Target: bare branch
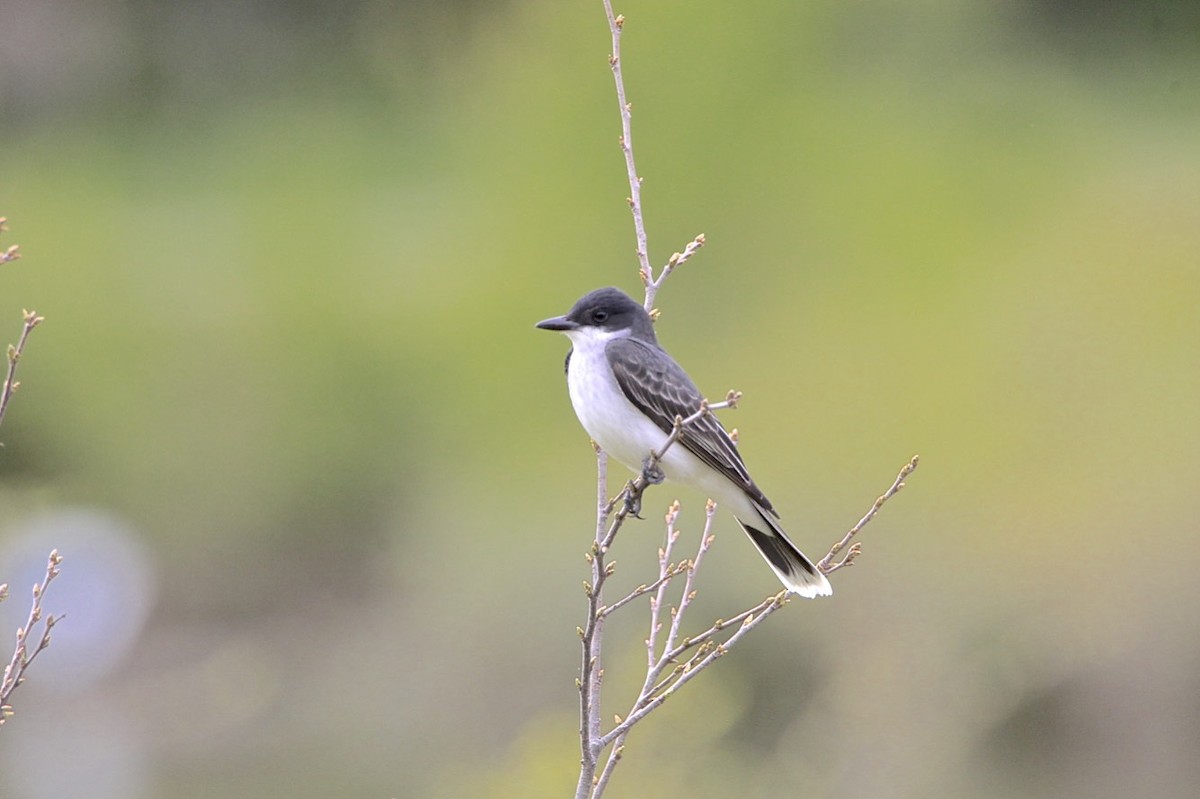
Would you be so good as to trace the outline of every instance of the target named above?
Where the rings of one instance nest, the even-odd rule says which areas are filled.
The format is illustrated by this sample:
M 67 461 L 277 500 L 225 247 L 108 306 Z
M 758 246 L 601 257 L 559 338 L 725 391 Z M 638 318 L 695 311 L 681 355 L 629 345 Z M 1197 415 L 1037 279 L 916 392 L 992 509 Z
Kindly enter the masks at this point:
M 2 390 L 0 390 L 0 424 L 2 424 L 9 403 L 13 394 L 21 384 L 15 379 L 18 365 L 29 337 L 34 328 L 43 321 L 44 317 L 37 315 L 36 312 L 24 310 L 24 322 L 21 334 L 16 345 L 9 345 L 7 349 L 7 370 Z
M 675 527 L 681 507 L 675 501 L 666 514 L 666 538 L 659 552 L 659 574 L 655 582 L 640 585 L 608 609 L 600 605 L 598 615 L 605 616 L 641 596 L 650 596 L 650 629 L 646 639 L 647 669 L 641 690 L 625 715 L 616 715 L 614 726 L 605 734 L 594 726 L 588 738 L 593 755 L 589 767 L 591 790 L 578 795 L 586 799 L 599 799 L 624 753 L 626 739 L 633 726 L 654 711 L 700 673 L 730 651 L 741 639 L 791 600 L 784 590 L 729 618 L 719 619 L 697 635 L 681 636 L 686 613 L 696 594 L 695 579 L 701 561 L 714 539 L 711 529 L 717 505 L 710 500 L 706 507 L 706 519 L 695 558 L 672 563 L 672 554 L 681 532 Z M 831 550 L 819 567 L 828 574 L 852 561 L 859 551 L 859 545 L 850 541 L 872 519 L 886 501 L 903 487 L 905 478 L 915 470 L 920 459 L 914 456 L 901 470 L 893 484 L 875 502 L 869 512 Z M 717 408 L 736 406 L 740 394 L 731 391 L 725 402 L 714 404 L 703 403 L 701 409 L 685 419 L 677 419 L 673 435 L 658 453 L 660 458 L 684 427 Z M 666 623 L 661 617 L 671 579 L 681 573 L 687 575 L 677 605 L 671 608 L 669 626 L 660 645 L 659 635 Z M 606 551 L 628 510 L 622 507 L 605 535 Z M 617 498 L 597 507 L 602 513 L 611 511 L 619 498 L 637 486 L 635 481 Z M 833 562 L 834 555 L 850 546 L 844 561 Z M 603 750 L 609 749 L 603 768 L 596 772 Z M 609 568 L 600 566 L 600 574 L 612 574 Z M 598 691 L 594 698 L 598 720 Z
M 661 629 L 660 613 L 665 597 L 665 581 L 651 600 L 651 632 L 646 641 L 648 656 L 647 672 L 638 696 L 624 717 L 617 717 L 615 726 L 598 740 L 599 747 L 613 746 L 598 785 L 604 784 L 619 758 L 626 738 L 633 726 L 659 706 L 699 673 L 725 654 L 746 634 L 788 601 L 787 592 L 781 592 L 727 621 L 718 621 L 700 635 L 680 639 L 679 635 L 687 610 L 696 593 L 694 579 L 704 555 L 713 542 L 711 528 L 717 505 L 710 500 L 706 507 L 706 520 L 696 557 L 691 560 L 678 606 L 672 609 L 670 627 L 660 652 L 656 645 L 657 632 Z M 664 575 L 671 548 L 680 533 L 673 527 L 679 508 L 676 502 L 667 516 L 668 525 L 666 542 L 660 552 L 660 575 Z M 719 643 L 713 638 L 720 632 L 733 631 L 724 642 Z M 694 654 L 685 662 L 679 663 L 679 657 L 694 649 Z
M 624 156 L 630 192 L 627 201 L 633 217 L 636 241 L 636 253 L 643 282 L 649 287 L 654 281 L 648 253 L 647 238 L 643 216 L 641 198 L 641 187 L 642 179 L 638 174 L 634 158 L 631 120 L 632 106 L 627 99 L 623 80 L 620 50 L 621 35 L 625 20 L 623 15 L 614 15 L 611 0 L 603 0 L 611 34 L 612 48 L 609 60 L 614 79 L 622 126 L 622 132 L 619 141 Z M 653 296 L 647 298 L 647 310 L 652 302 Z
M 25 624 L 17 629 L 15 649 L 9 663 L 5 666 L 3 679 L 0 683 L 0 726 L 13 714 L 12 708 L 8 703 L 8 699 L 18 685 L 24 681 L 24 674 L 29 665 L 49 646 L 51 639 L 51 630 L 64 616 L 47 615 L 43 621 L 41 602 L 51 581 L 58 576 L 62 559 L 57 550 L 53 550 L 48 557 L 46 572 L 42 581 L 33 586 L 31 610 Z M 40 621 L 43 625 L 41 635 L 35 638 L 31 635 L 36 632 L 36 626 Z M 0 601 L 5 597 L 7 584 L 0 586 Z M 31 652 L 30 644 L 36 640 Z
M 635 709 L 622 720 L 608 733 L 600 739 L 604 745 L 617 741 L 623 742 L 632 726 L 643 719 L 718 658 L 723 656 L 747 634 L 790 600 L 786 591 L 781 592 L 765 600 L 750 611 L 740 626 L 723 644 L 712 645 L 701 657 L 679 667 L 674 682 L 657 694 L 649 695 L 635 704 Z
M 0 250 L 0 264 L 17 260 L 20 258 L 19 245 L 12 245 L 4 249 Z M 7 230 L 7 217 L 0 217 L 0 234 Z
M 622 127 L 619 143 L 624 157 L 630 194 L 626 199 L 633 217 L 639 273 L 645 289 L 644 307 L 649 313 L 653 308 L 656 295 L 663 282 L 672 271 L 691 257 L 705 242 L 705 234 L 700 234 L 687 244 L 682 252 L 674 252 L 656 279 L 650 262 L 641 195 L 642 178 L 637 171 L 633 147 L 632 124 L 632 104 L 627 98 L 622 72 L 621 37 L 625 22 L 624 15 L 614 14 L 611 0 L 603 0 L 611 36 L 611 49 L 609 64 L 613 74 Z
M 650 600 L 650 628 L 645 643 L 647 651 L 647 667 L 652 669 L 657 661 L 657 637 L 662 628 L 660 613 L 666 599 L 666 581 L 660 579 L 658 588 Z M 673 548 L 680 536 L 680 532 L 675 526 L 680 510 L 680 504 L 675 500 L 668 511 L 666 518 L 666 539 L 659 551 L 659 569 L 660 577 L 666 573 Z M 685 569 L 690 569 L 692 565 L 686 564 Z
M 644 272 L 642 274 L 646 289 L 645 309 L 657 318 L 657 311 L 653 310 L 653 303 L 657 292 L 665 280 L 675 268 L 681 265 L 689 259 L 706 243 L 706 236 L 702 232 L 684 247 L 684 251 L 673 253 L 665 266 L 661 270 L 658 278 L 647 281 Z
M 670 564 L 669 570 L 652 583 L 640 585 L 628 594 L 610 605 L 601 607 L 600 612 L 604 615 L 608 615 L 640 597 L 653 593 L 670 581 L 674 577 L 686 571 L 690 565 L 690 561 L 683 561 Z
M 672 621 L 664 647 L 669 650 L 675 647 L 679 637 L 679 631 L 687 609 L 696 594 L 695 584 L 695 577 L 704 555 L 712 544 L 713 536 L 710 532 L 717 507 L 716 503 L 710 499 L 706 502 L 706 519 L 699 548 L 696 555 L 686 572 L 686 577 L 679 605 L 672 615 Z
M 904 487 L 906 478 L 916 469 L 919 463 L 919 455 L 914 455 L 906 465 L 901 469 L 892 485 L 881 495 L 876 500 L 868 511 L 829 551 L 816 565 L 821 572 L 829 574 L 841 568 L 853 565 L 854 561 L 861 552 L 861 544 L 853 543 L 841 561 L 834 561 L 835 556 L 844 549 L 866 524 L 871 521 L 884 504 L 888 500 Z
M 31 331 L 44 319 L 35 312 L 25 310 L 23 329 L 17 344 L 7 346 L 7 370 L 0 396 L 0 424 L 2 424 L 6 410 L 13 394 L 20 385 L 16 378 L 17 367 Z M 13 245 L 0 251 L 0 264 L 17 260 L 20 256 L 18 245 Z M 6 218 L 0 216 L 0 233 L 7 229 Z
M 588 598 L 588 617 L 585 627 L 579 629 L 582 646 L 580 674 L 577 683 L 580 699 L 581 776 L 577 789 L 577 799 L 586 799 L 591 793 L 599 749 L 594 742 L 602 732 L 600 719 L 602 627 L 605 614 L 601 612 L 603 586 L 609 572 L 604 563 L 606 528 L 606 521 L 609 514 L 607 496 L 607 455 L 593 443 L 597 458 L 597 522 L 593 544 L 586 557 L 591 567 L 591 581 L 583 584 Z

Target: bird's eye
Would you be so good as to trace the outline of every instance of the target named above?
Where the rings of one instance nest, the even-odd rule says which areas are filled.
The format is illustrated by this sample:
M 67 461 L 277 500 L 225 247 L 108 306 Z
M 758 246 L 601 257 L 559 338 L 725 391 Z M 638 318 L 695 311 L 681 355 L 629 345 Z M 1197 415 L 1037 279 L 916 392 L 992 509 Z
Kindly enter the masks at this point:
M 592 320 L 598 323 L 602 323 L 607 320 L 609 313 L 601 308 L 592 312 Z

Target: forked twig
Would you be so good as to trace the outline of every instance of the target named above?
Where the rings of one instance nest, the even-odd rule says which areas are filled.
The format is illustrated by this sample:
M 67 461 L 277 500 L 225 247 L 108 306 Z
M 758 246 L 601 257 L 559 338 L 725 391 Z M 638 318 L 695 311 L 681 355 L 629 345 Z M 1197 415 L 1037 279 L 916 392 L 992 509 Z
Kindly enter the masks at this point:
M 25 624 L 17 629 L 15 649 L 9 663 L 5 666 L 3 678 L 0 682 L 0 726 L 14 713 L 7 701 L 15 689 L 23 682 L 26 668 L 50 645 L 52 628 L 65 616 L 45 615 L 42 632 L 31 649 L 31 635 L 39 622 L 43 621 L 41 602 L 50 583 L 60 572 L 61 557 L 56 549 L 49 554 L 45 575 L 41 582 L 33 586 L 31 608 Z M 0 601 L 5 597 L 8 585 L 0 585 Z
M 674 253 L 655 279 L 650 261 L 641 195 L 642 178 L 638 172 L 634 158 L 632 128 L 632 105 L 627 98 L 622 72 L 621 51 L 621 36 L 625 22 L 624 15 L 614 14 L 611 0 L 603 0 L 611 36 L 611 49 L 609 64 L 613 74 L 622 127 L 619 143 L 624 157 L 630 194 L 626 199 L 633 217 L 639 273 L 645 288 L 644 309 L 653 312 L 655 297 L 663 282 L 675 268 L 685 262 L 701 247 L 706 243 L 704 234 L 699 234 L 685 246 L 684 251 Z
M 17 344 L 7 346 L 7 370 L 0 396 L 0 425 L 2 422 L 12 396 L 19 387 L 21 383 L 15 379 L 18 365 L 31 332 L 45 319 L 34 311 L 25 310 L 23 328 Z
M 0 390 L 0 424 L 2 424 L 7 408 L 13 394 L 20 385 L 16 378 L 17 367 L 31 332 L 44 319 L 35 312 L 25 309 L 22 332 L 16 345 L 9 345 L 7 349 L 7 368 L 3 386 Z M 4 249 L 0 249 L 0 265 L 20 258 L 19 245 L 12 245 Z M 7 230 L 7 219 L 0 216 L 0 233 Z
M 790 601 L 788 591 L 780 592 L 727 619 L 720 619 L 698 634 L 682 637 L 684 618 L 696 593 L 695 578 L 702 559 L 715 539 L 711 531 L 716 504 L 709 499 L 701 541 L 695 557 L 674 562 L 672 556 L 681 532 L 675 526 L 681 508 L 676 501 L 666 513 L 666 537 L 658 555 L 659 568 L 657 580 L 638 586 L 611 606 L 601 605 L 598 591 L 588 586 L 594 623 L 580 632 L 585 642 L 585 676 L 590 666 L 594 680 L 581 681 L 581 730 L 584 752 L 577 796 L 583 799 L 599 799 L 624 753 L 625 742 L 631 729 L 715 661 L 729 652 L 743 637 Z M 650 628 L 645 643 L 647 650 L 647 671 L 637 697 L 625 714 L 616 716 L 612 728 L 603 733 L 600 719 L 599 666 L 603 618 L 640 597 L 650 595 Z M 830 550 L 817 566 L 827 574 L 853 562 L 862 548 L 851 541 L 876 515 L 884 503 L 904 487 L 904 481 L 917 467 L 920 458 L 913 456 L 890 486 L 855 525 Z M 589 557 L 599 586 L 613 573 L 613 563 L 604 566 L 603 558 L 621 525 L 628 507 L 622 507 L 606 532 L 601 521 L 609 515 L 620 499 L 636 486 L 636 479 L 614 500 L 603 501 L 603 476 L 598 491 L 598 535 L 604 535 L 604 548 L 594 548 Z M 661 617 L 670 582 L 681 574 L 687 575 L 677 604 L 671 608 L 669 625 Z M 677 420 L 674 441 L 680 429 L 724 403 L 704 407 L 686 419 Z M 848 553 L 840 562 L 832 559 L 849 545 Z M 602 768 L 598 765 L 605 748 L 609 752 Z M 670 440 L 657 454 L 660 458 L 674 440 Z M 606 463 L 602 452 L 597 452 L 602 464 Z
M 840 561 L 833 561 L 834 557 L 846 547 L 851 541 L 874 517 L 885 503 L 905 486 L 905 480 L 919 466 L 919 455 L 914 455 L 906 465 L 901 469 L 893 483 L 883 494 L 878 497 L 867 512 L 829 551 L 816 565 L 822 573 L 829 574 L 841 568 L 853 565 L 854 561 L 861 553 L 861 544 L 855 542 Z
M 639 270 L 644 282 L 649 285 L 653 278 L 647 247 L 647 239 L 641 203 L 641 179 L 638 174 L 633 153 L 632 124 L 632 106 L 627 99 L 622 73 L 620 43 L 625 20 L 623 15 L 614 15 L 611 0 L 603 0 L 610 30 L 612 45 L 609 62 L 613 74 L 622 125 L 622 131 L 619 141 L 624 157 L 631 195 L 626 199 L 633 217 L 636 241 L 636 253 L 639 263 Z

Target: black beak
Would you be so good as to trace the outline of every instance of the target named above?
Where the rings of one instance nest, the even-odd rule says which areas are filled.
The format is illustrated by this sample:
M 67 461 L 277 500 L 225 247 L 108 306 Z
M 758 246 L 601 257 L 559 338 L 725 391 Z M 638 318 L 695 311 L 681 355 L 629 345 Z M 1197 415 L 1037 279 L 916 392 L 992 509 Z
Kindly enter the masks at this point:
M 544 320 L 536 324 L 536 328 L 554 331 L 564 332 L 577 329 L 580 325 L 564 316 L 559 316 Z

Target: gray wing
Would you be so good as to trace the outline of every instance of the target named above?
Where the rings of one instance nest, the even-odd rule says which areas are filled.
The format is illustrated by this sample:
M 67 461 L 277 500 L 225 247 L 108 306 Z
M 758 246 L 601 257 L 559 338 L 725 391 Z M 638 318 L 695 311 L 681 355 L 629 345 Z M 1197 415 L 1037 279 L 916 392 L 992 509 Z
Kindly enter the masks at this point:
M 686 418 L 698 411 L 703 398 L 698 389 L 681 367 L 664 351 L 630 338 L 621 338 L 608 343 L 606 352 L 618 384 L 627 398 L 662 430 L 669 433 L 673 429 L 676 416 Z M 775 513 L 771 504 L 752 480 L 736 447 L 716 416 L 708 415 L 684 427 L 679 439 L 681 445 L 744 490 L 767 511 Z

